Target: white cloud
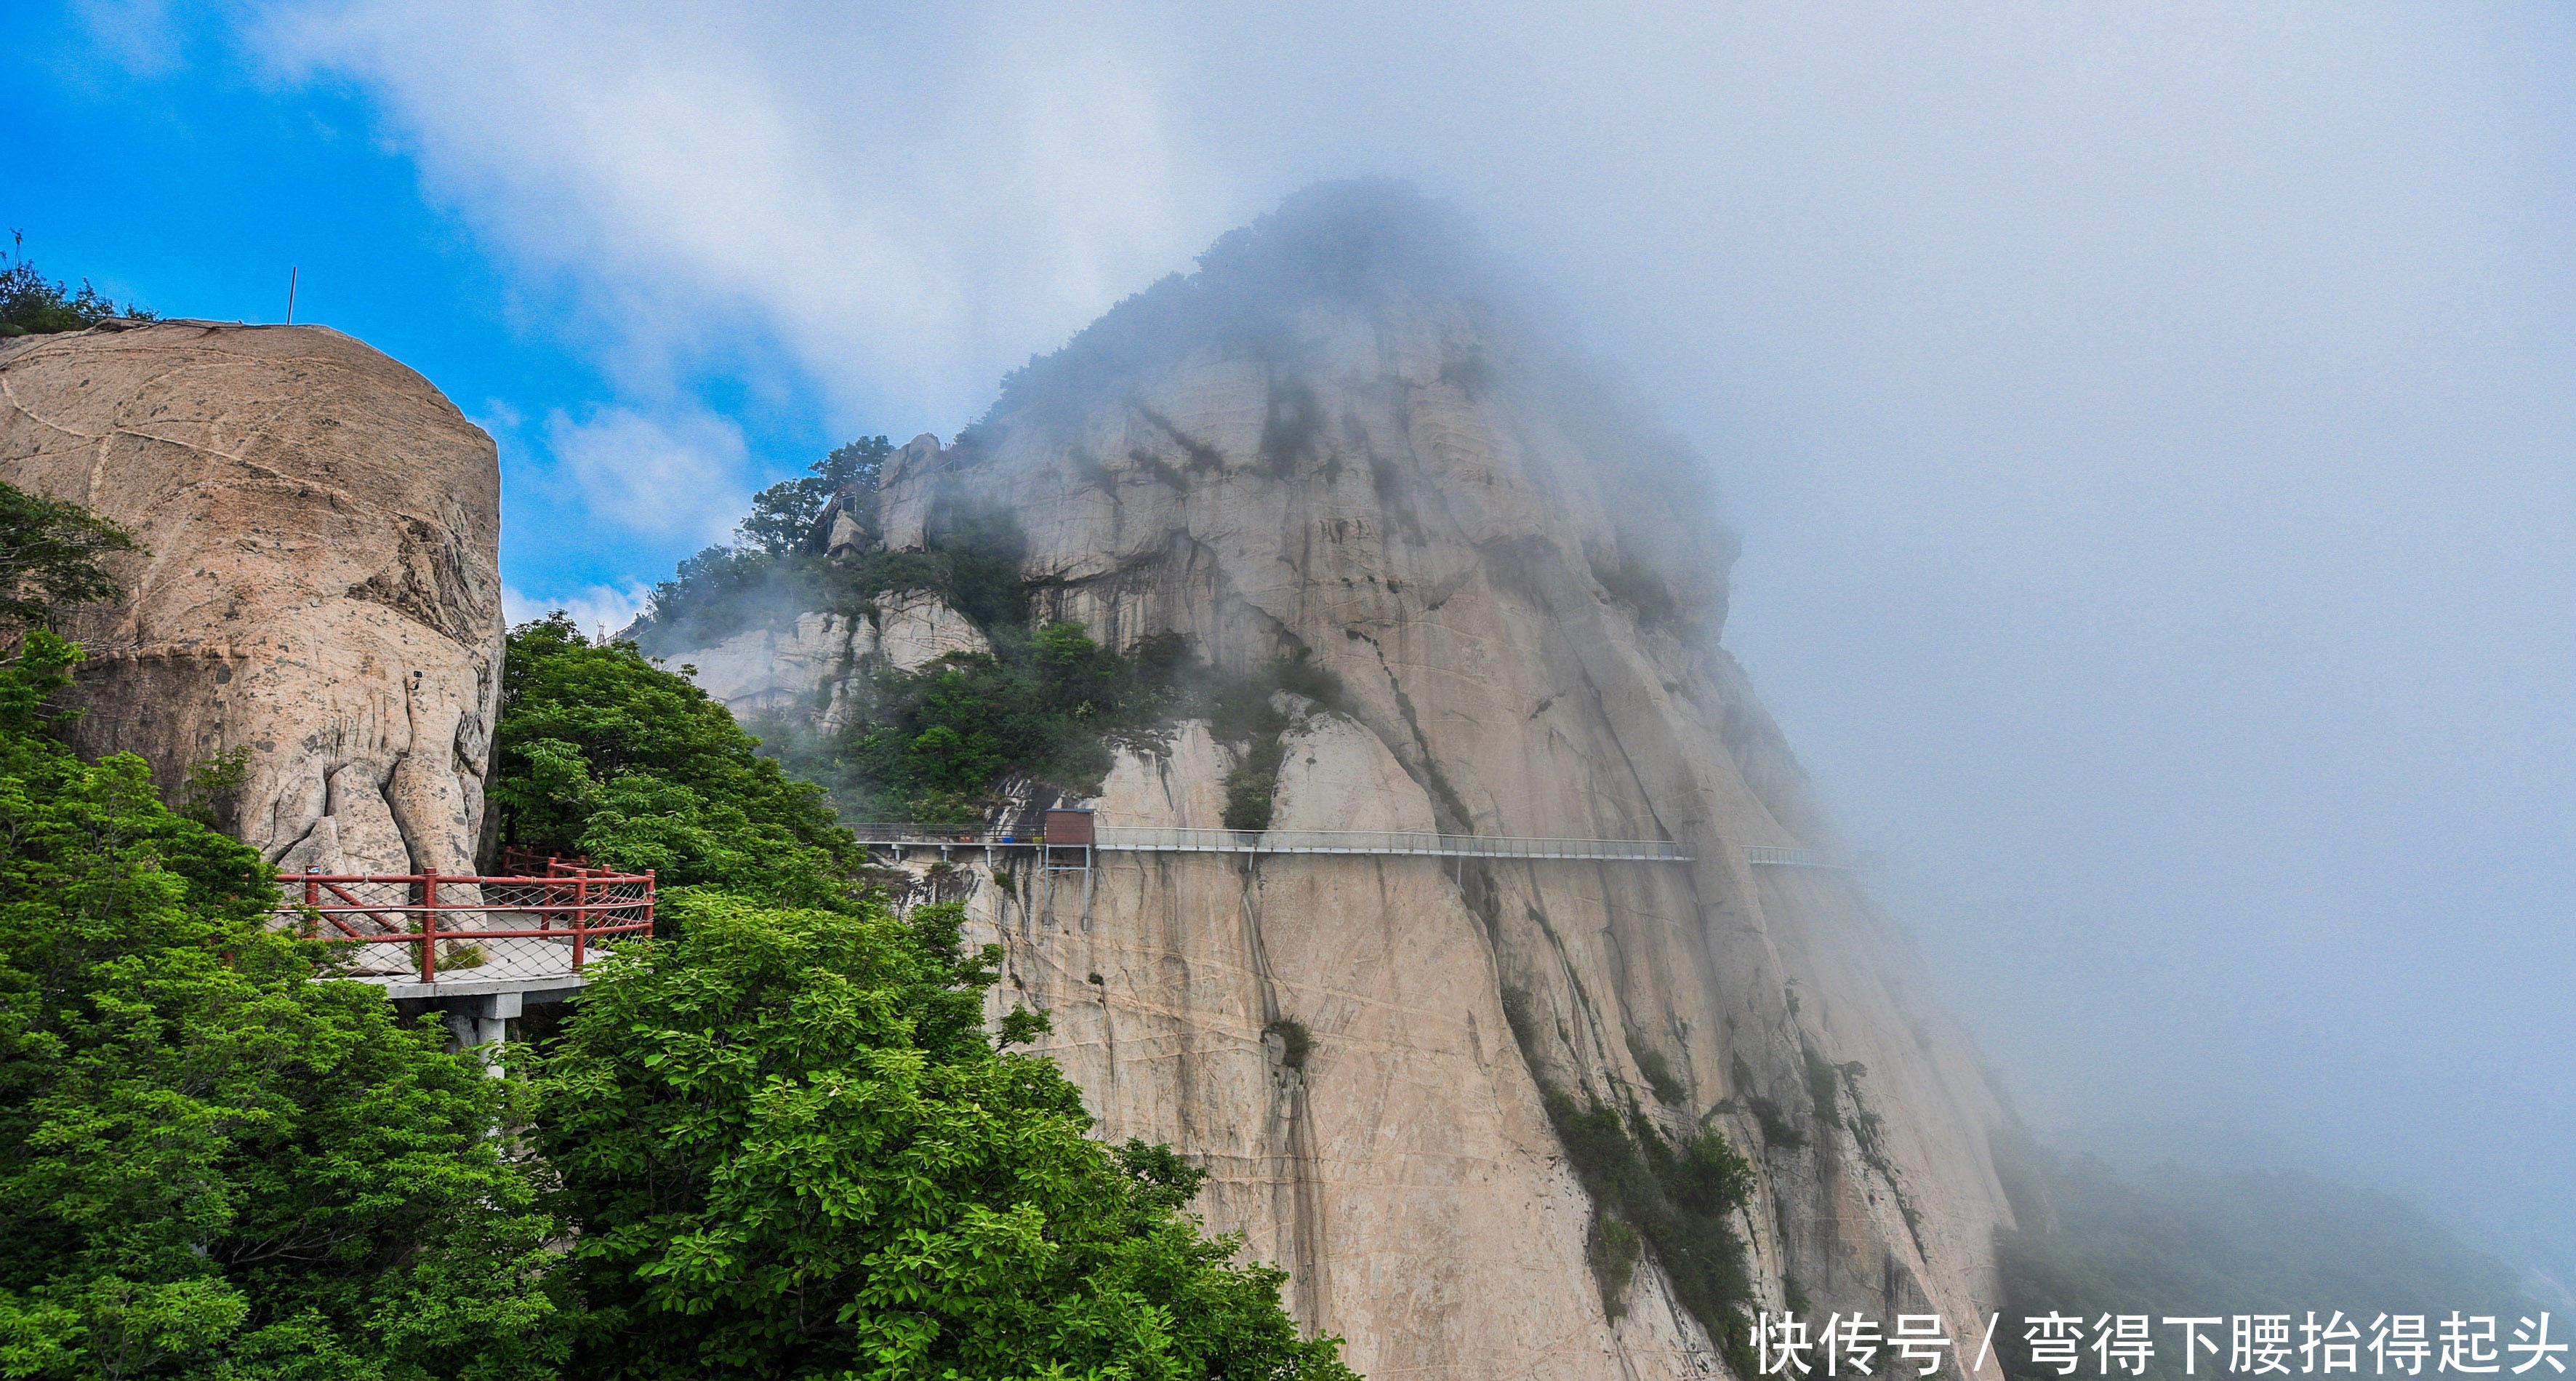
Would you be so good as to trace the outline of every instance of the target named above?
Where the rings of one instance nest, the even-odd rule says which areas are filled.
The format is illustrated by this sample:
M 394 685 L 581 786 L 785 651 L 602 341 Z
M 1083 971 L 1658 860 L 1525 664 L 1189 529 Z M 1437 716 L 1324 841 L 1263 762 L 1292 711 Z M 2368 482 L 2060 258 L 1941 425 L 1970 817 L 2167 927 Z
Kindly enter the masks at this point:
M 1498 4 L 1466 12 L 1380 1 L 895 6 L 275 0 L 254 40 L 285 71 L 362 89 L 442 200 L 532 279 L 572 287 L 571 320 L 631 399 L 679 399 L 707 365 L 789 362 L 824 388 L 847 431 L 953 431 L 998 376 L 1309 178 L 1412 175 L 1478 214 L 1724 463 L 1748 549 L 1731 634 L 1824 783 L 1841 785 L 1858 837 L 1887 840 L 1940 890 L 1951 976 L 1994 999 L 1999 1047 L 2025 1066 L 2099 1043 L 2106 1070 L 2238 1075 L 2266 1097 L 2134 1101 L 2124 1077 L 2070 1080 L 2065 1106 L 2104 1119 L 2199 1107 L 2174 1133 L 2299 1143 L 2405 1184 L 2441 1158 L 2486 1165 L 2534 1202 L 2576 1203 L 2576 1157 L 2516 1181 L 2519 1148 L 2576 1145 L 2576 1101 L 2501 1089 L 2531 1045 L 2461 1046 L 2464 1014 L 2513 1010 L 2491 977 L 2566 971 L 2464 941 L 2463 908 L 2551 936 L 2576 886 L 2563 829 L 2576 754 L 2564 712 L 2576 499 L 2576 288 L 2565 229 L 2576 222 L 2576 21 L 2551 6 Z M 2339 973 L 2429 994 L 2415 1015 L 2343 1018 L 2269 1000 L 2203 1004 L 2193 1022 L 2105 1017 L 2099 973 L 2130 973 L 2138 992 L 2204 992 L 2237 938 L 2273 936 L 2274 888 L 2295 864 L 2361 896 L 2339 971 L 2304 942 L 2225 977 L 2252 985 Z M 652 402 L 562 424 L 562 473 L 595 510 L 642 530 L 675 531 L 715 512 L 740 440 Z M 2427 1120 L 2386 1067 L 2452 1051 L 2489 1081 Z
M 504 585 L 503 598 L 505 617 L 512 626 L 544 618 L 557 611 L 567 613 L 582 632 L 593 637 L 621 632 L 644 611 L 652 592 L 639 582 L 620 588 L 598 584 L 549 595 L 531 596 L 513 586 Z
M 555 463 L 554 481 L 569 487 L 589 514 L 645 535 L 720 541 L 749 503 L 741 477 L 748 460 L 742 432 L 730 421 L 696 410 L 656 418 L 624 407 L 598 407 L 579 419 L 559 410 L 550 414 L 545 424 L 545 447 Z
M 745 322 L 769 334 L 821 386 L 848 425 L 949 430 L 1001 370 L 1079 327 L 1110 300 L 1173 267 L 1230 220 L 1234 207 L 1185 194 L 1206 179 L 1180 166 L 1158 67 L 1135 59 L 1115 22 L 970 5 L 852 22 L 841 6 L 599 8 L 366 0 L 272 4 L 252 31 L 255 44 L 289 74 L 354 78 L 377 97 L 390 131 L 419 159 L 428 188 L 527 265 L 570 285 L 599 324 L 598 351 L 631 390 L 662 391 L 709 359 L 744 350 Z

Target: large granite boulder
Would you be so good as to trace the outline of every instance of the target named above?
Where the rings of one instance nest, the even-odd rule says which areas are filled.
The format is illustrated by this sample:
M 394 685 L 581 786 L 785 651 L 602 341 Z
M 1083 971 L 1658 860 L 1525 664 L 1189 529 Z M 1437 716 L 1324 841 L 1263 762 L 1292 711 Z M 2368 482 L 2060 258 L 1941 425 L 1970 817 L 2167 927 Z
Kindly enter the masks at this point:
M 127 599 L 78 611 L 66 631 L 89 651 L 74 693 L 85 714 L 70 732 L 84 755 L 129 750 L 148 758 L 164 794 L 177 798 L 192 766 L 247 747 L 248 775 L 215 804 L 220 822 L 286 870 L 472 872 L 498 705 L 504 628 L 497 560 L 499 475 L 494 444 L 418 373 L 331 329 L 170 321 L 0 342 L 0 480 L 84 505 L 135 530 L 147 552 L 116 560 Z

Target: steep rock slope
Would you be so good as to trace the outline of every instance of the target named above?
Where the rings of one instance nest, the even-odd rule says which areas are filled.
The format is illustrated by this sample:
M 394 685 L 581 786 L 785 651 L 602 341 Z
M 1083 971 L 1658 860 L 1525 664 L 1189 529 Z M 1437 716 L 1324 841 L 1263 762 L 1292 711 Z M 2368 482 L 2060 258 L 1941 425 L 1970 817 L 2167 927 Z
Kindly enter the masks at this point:
M 72 733 L 84 754 L 128 749 L 147 757 L 164 792 L 176 792 L 191 764 L 246 746 L 251 768 L 222 821 L 283 868 L 472 872 L 498 698 L 503 627 L 497 559 L 499 478 L 494 444 L 417 373 L 332 330 L 171 321 L 0 343 L 0 480 L 82 504 L 135 530 L 147 551 L 115 564 L 129 597 L 119 606 L 83 610 L 69 632 L 89 650 L 74 693 L 85 712 Z
M 933 592 L 907 591 L 881 597 L 857 614 L 803 611 L 782 627 L 756 625 L 702 648 L 672 651 L 662 660 L 689 668 L 698 685 L 744 720 L 801 714 L 822 730 L 838 730 L 845 723 L 850 697 L 873 669 L 913 671 L 951 653 L 987 651 L 990 645 L 982 631 Z
M 1401 192 L 1337 187 L 1304 195 L 1013 378 L 993 411 L 949 448 L 918 440 L 884 471 L 874 524 L 889 548 L 917 548 L 997 507 L 1017 518 L 1037 618 L 1079 619 L 1113 647 L 1172 632 L 1231 673 L 1296 664 L 1336 686 L 1329 707 L 1297 701 L 1273 801 L 1273 826 L 1678 841 L 1692 864 L 1106 854 L 1090 885 L 1010 871 L 975 891 L 972 910 L 1009 951 L 1006 999 L 1043 1007 L 1108 1136 L 1169 1140 L 1209 1169 L 1208 1217 L 1295 1271 L 1292 1302 L 1309 1325 L 1347 1335 L 1354 1364 L 1376 1376 L 1684 1377 L 1722 1365 L 1689 1291 L 1652 1253 L 1629 1280 L 1587 1263 L 1603 1230 L 1546 1102 L 1646 1120 L 1674 1142 L 1710 1128 L 1756 1163 L 1762 1188 L 1742 1218 L 1761 1304 L 1943 1313 L 1963 1327 L 1993 1298 L 1992 1231 L 2010 1218 L 1987 1148 L 2001 1111 L 1957 1028 L 1940 1013 L 1899 930 L 1842 874 L 1755 867 L 1749 848 L 1836 846 L 1784 742 L 1719 640 L 1731 552 L 1699 461 L 1649 429 L 1469 276 L 1473 256 L 1438 214 Z M 1124 750 L 1098 801 L 1105 824 L 1216 826 L 1236 751 L 1185 723 L 1161 750 Z

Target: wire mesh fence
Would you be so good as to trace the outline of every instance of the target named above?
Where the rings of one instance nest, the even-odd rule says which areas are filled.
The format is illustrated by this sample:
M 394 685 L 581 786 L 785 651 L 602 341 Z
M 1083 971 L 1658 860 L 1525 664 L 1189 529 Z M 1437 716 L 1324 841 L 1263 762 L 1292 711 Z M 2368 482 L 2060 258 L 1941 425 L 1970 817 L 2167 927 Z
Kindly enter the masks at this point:
M 577 977 L 587 964 L 624 939 L 652 934 L 654 876 L 557 865 L 552 876 L 286 874 L 281 877 L 280 923 L 331 947 L 326 967 L 339 976 L 428 984 L 447 979 L 545 980 Z
M 1396 832 L 1268 830 L 1264 831 L 1098 825 L 1088 845 L 1103 852 L 1145 852 L 1390 855 L 1453 858 L 1523 858 L 1687 863 L 1691 859 L 1676 842 L 1656 840 L 1516 837 Z M 1049 842 L 1044 832 L 910 823 L 864 823 L 850 826 L 862 843 L 919 847 L 1039 846 Z
M 1679 845 L 1668 841 L 1488 836 L 1405 832 L 1271 830 L 1266 831 L 1118 826 L 1099 827 L 1097 846 L 1105 851 L 1399 855 L 1457 858 L 1519 858 L 1670 862 L 1690 861 Z
M 1755 845 L 1746 848 L 1747 860 L 1754 865 L 1783 868 L 1798 868 L 1859 874 L 1873 871 L 1873 860 L 1867 856 L 1796 847 Z

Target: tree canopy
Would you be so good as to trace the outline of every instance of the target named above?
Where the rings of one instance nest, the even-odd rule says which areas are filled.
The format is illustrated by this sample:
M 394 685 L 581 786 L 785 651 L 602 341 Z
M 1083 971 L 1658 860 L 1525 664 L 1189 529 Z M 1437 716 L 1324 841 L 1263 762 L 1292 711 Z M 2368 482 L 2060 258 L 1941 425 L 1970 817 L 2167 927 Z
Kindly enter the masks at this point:
M 901 918 L 873 899 L 851 913 L 778 908 L 704 891 L 682 898 L 679 938 L 607 963 L 549 1051 L 535 1089 L 538 1149 L 561 1178 L 556 1211 L 586 1228 L 565 1269 L 591 1311 L 582 1324 L 576 1375 L 606 1379 L 702 1376 L 1349 1378 L 1332 1340 L 1302 1340 L 1278 1302 L 1279 1270 L 1228 1264 L 1237 1242 L 1205 1237 L 1181 1211 L 1199 1175 L 1164 1148 L 1095 1142 L 1077 1090 L 1048 1059 L 996 1050 L 981 1020 L 999 949 L 965 954 L 955 905 L 920 907 Z
M 1187 703 L 1184 678 L 1201 679 L 1178 639 L 1156 639 L 1125 656 L 1103 648 L 1079 622 L 1057 622 L 1033 631 L 1007 626 L 994 631 L 992 653 L 957 654 L 909 672 L 888 669 L 866 679 L 849 706 L 850 723 L 831 733 L 819 733 L 789 717 L 761 726 L 773 749 L 798 773 L 824 783 L 844 806 L 873 818 L 940 822 L 981 818 L 996 778 L 1013 769 L 1064 785 L 1095 784 L 1109 766 L 1114 736 L 1145 731 Z
M 52 499 L 0 481 L 0 630 L 47 623 L 68 606 L 118 596 L 120 587 L 98 564 L 109 553 L 140 550 L 131 532 L 77 504 Z
M 840 446 L 810 466 L 807 474 L 762 489 L 729 542 L 708 547 L 681 562 L 672 579 L 657 584 L 642 636 L 659 651 L 689 641 L 710 642 L 767 617 L 841 605 L 855 591 L 858 599 L 885 590 L 927 586 L 942 580 L 945 564 L 923 553 L 907 553 L 854 567 L 832 565 L 816 542 L 818 523 L 834 497 L 846 489 L 872 493 L 894 448 L 886 437 L 877 435 Z M 876 513 L 872 502 L 849 509 L 874 545 Z
M 264 926 L 275 890 L 257 853 L 163 807 L 142 760 L 126 753 L 84 763 L 46 735 L 48 697 L 64 684 L 78 649 L 39 628 L 0 675 L 0 828 L 11 844 L 0 870 L 0 1264 L 0 1374 L 16 1377 L 531 1378 L 551 1375 L 563 1345 L 548 1327 L 555 1303 L 533 1284 L 552 1225 L 535 1211 L 532 1185 L 487 1133 L 505 1116 L 508 1088 L 444 1049 L 444 1033 L 404 1026 L 377 991 L 314 978 L 311 949 Z
M 758 741 L 737 727 L 728 710 L 678 674 L 656 667 L 630 642 L 591 643 L 567 618 L 560 615 L 521 626 L 509 636 L 498 730 L 499 768 L 489 792 L 501 842 L 631 869 L 655 869 L 666 885 L 718 884 L 803 905 L 829 905 L 848 894 L 853 860 L 850 834 L 839 826 L 821 788 L 788 776 L 776 761 L 757 755 Z

